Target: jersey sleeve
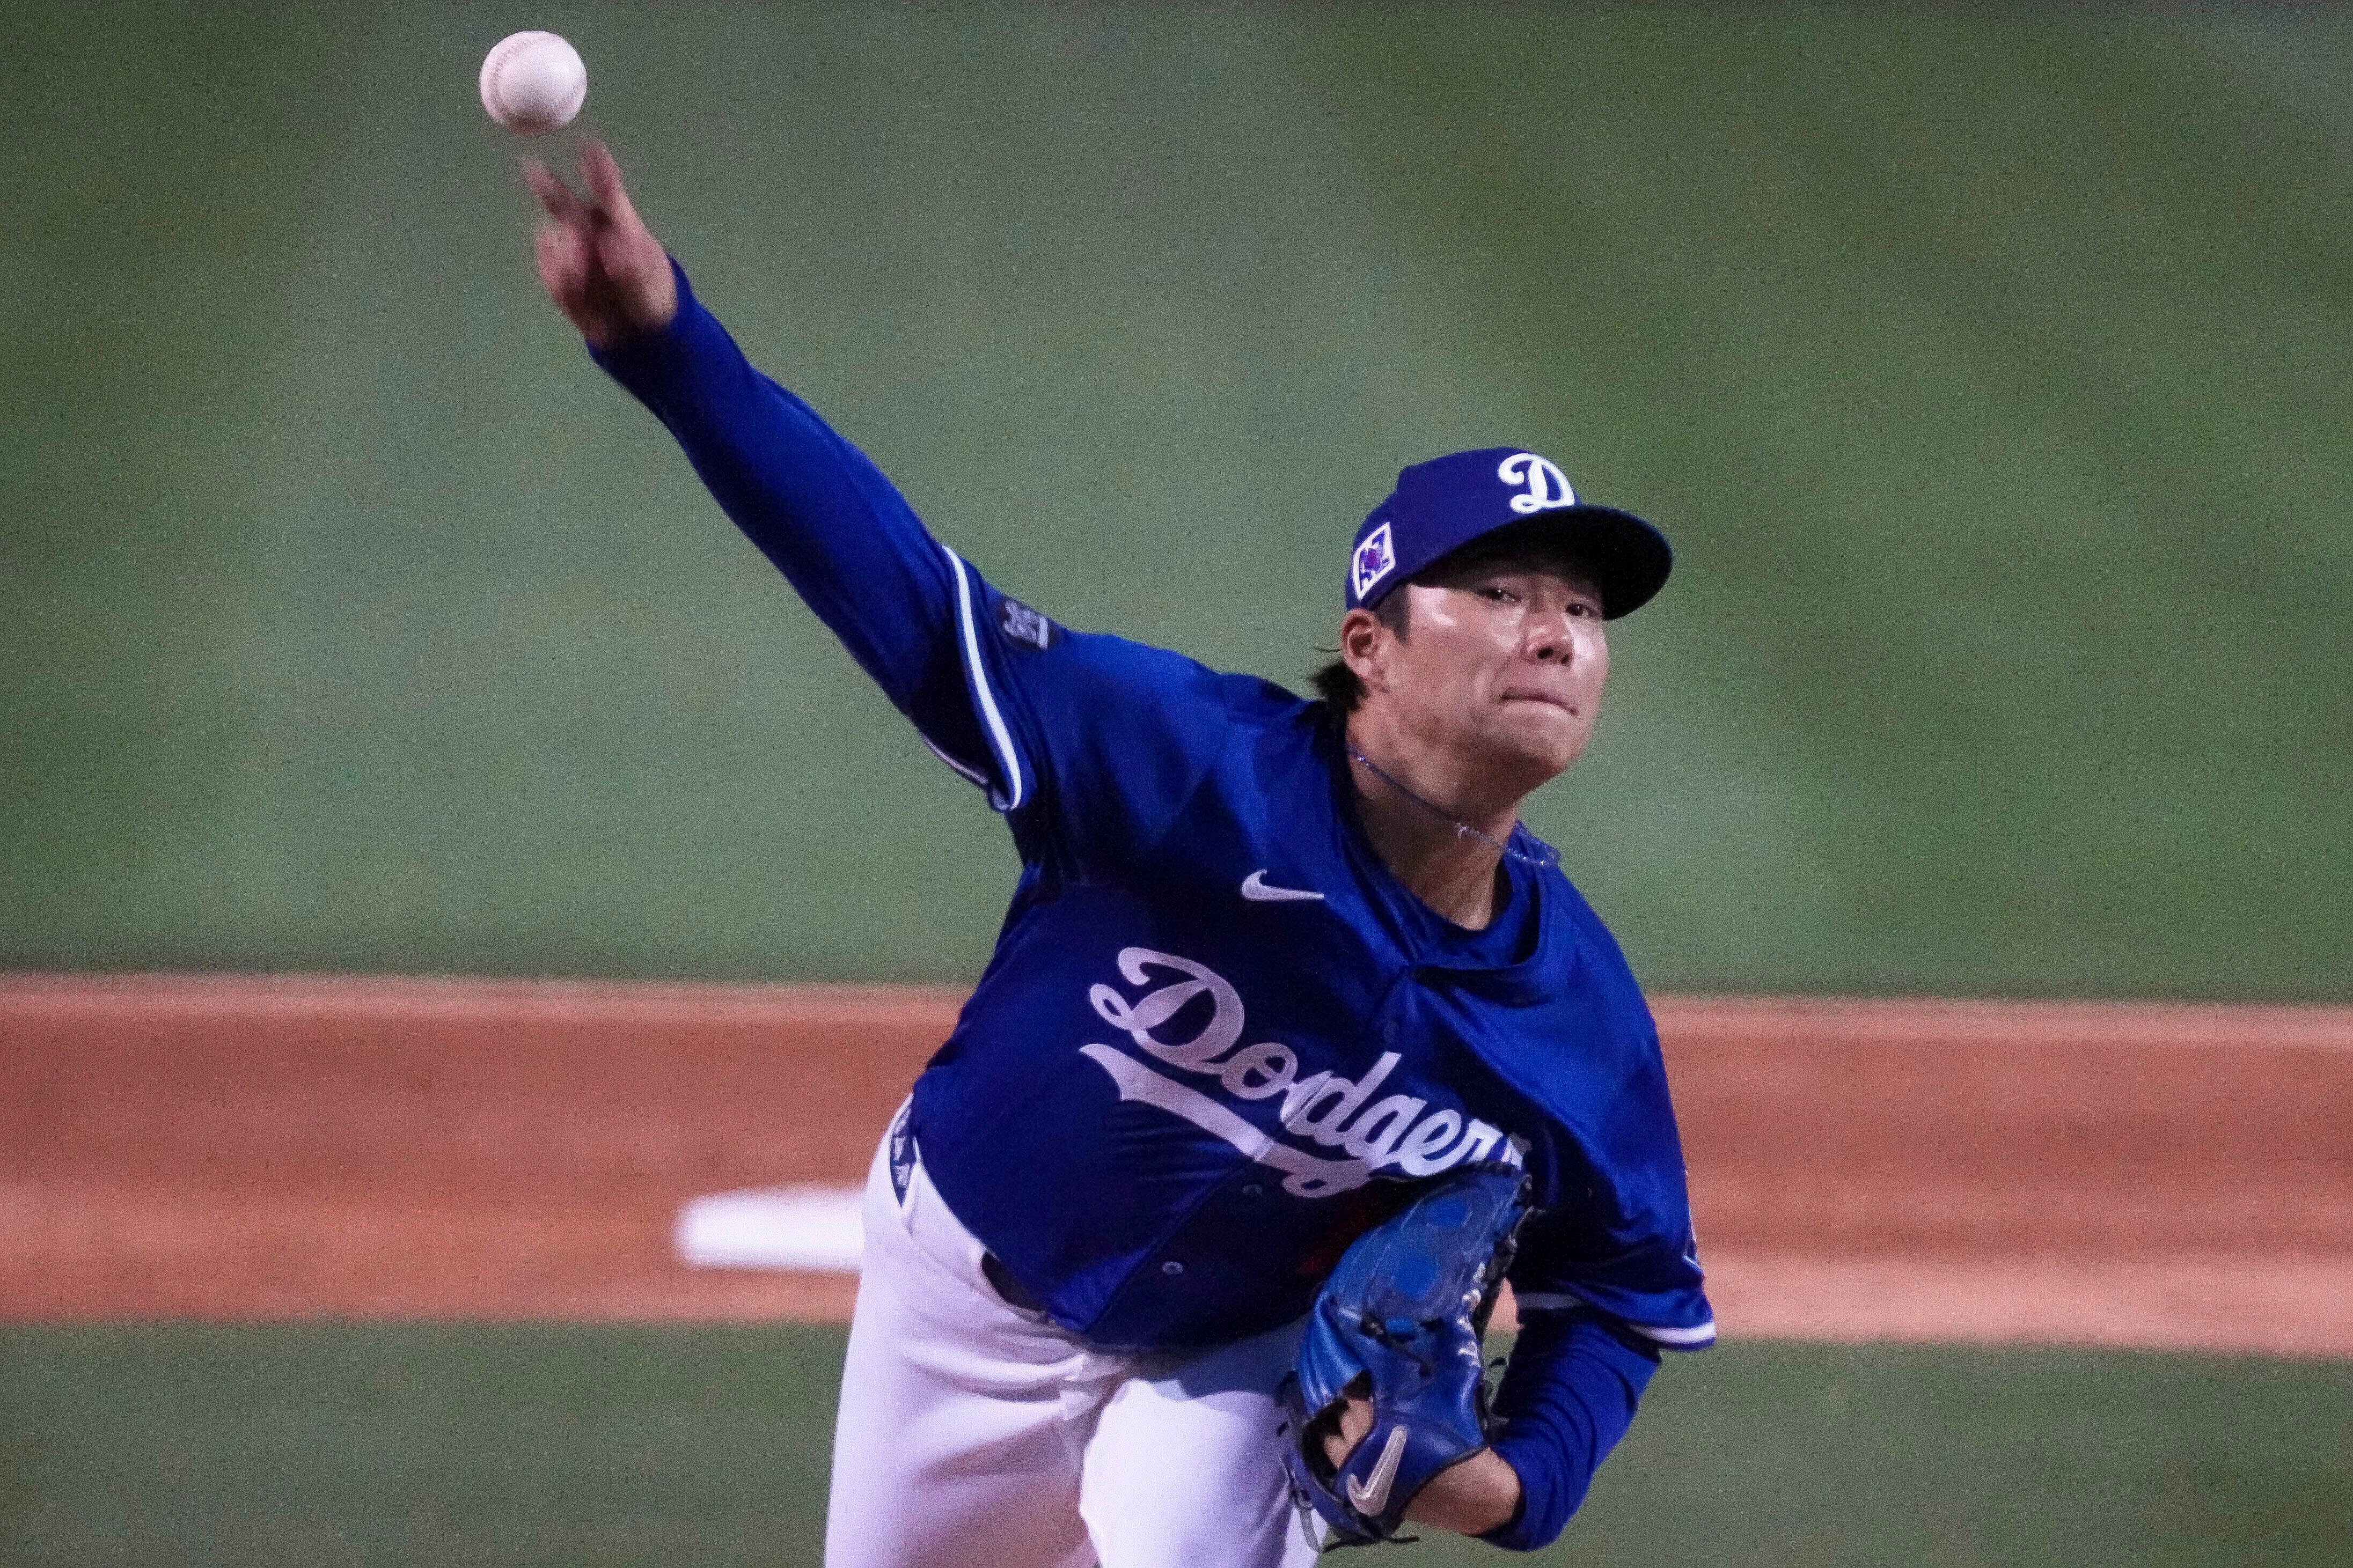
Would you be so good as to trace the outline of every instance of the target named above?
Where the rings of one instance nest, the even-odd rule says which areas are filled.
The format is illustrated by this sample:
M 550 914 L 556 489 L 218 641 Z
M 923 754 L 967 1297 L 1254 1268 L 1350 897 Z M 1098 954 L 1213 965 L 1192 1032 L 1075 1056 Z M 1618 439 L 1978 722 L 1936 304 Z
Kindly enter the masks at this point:
M 1715 1342 L 1715 1329 L 1698 1256 L 1680 1144 L 1654 1030 L 1644 1027 L 1617 1092 L 1590 1102 L 1596 1109 L 1570 1127 L 1552 1176 L 1557 1202 L 1531 1216 L 1522 1232 L 1519 1250 L 1508 1276 L 1523 1318 L 1589 1309 L 1606 1315 L 1648 1342 L 1671 1350 L 1700 1350 Z
M 924 528 L 905 500 L 876 467 L 798 398 L 756 371 L 717 320 L 698 300 L 676 262 L 678 312 L 666 329 L 627 340 L 591 355 L 670 430 L 723 510 L 789 582 L 934 751 L 970 775 L 984 742 L 968 702 L 955 643 L 954 559 Z
M 1546 1215 L 1534 1217 L 1523 1234 L 1523 1249 L 1509 1276 L 1522 1317 L 1589 1309 L 1605 1313 L 1647 1341 L 1669 1350 L 1696 1351 L 1715 1343 L 1715 1328 L 1696 1253 L 1686 1225 L 1682 1238 L 1652 1232 L 1641 1216 L 1613 1225 L 1582 1226 L 1563 1216 Z
M 1089 860 L 1128 854 L 1152 841 L 1204 773 L 1227 721 L 1219 677 L 1181 657 L 1107 636 L 1071 634 L 998 591 L 928 531 L 902 495 L 867 458 L 797 396 L 754 369 L 674 264 L 680 307 L 670 324 L 591 355 L 670 431 L 722 509 L 784 575 L 944 763 L 980 787 L 1009 819 L 1026 858 L 1058 857 L 1082 868 Z
M 1546 1312 L 1525 1320 L 1496 1395 L 1494 1413 L 1502 1426 L 1492 1446 L 1521 1479 L 1522 1504 L 1514 1519 L 1481 1538 L 1513 1551 L 1536 1551 L 1556 1540 L 1583 1500 L 1599 1467 L 1629 1430 L 1641 1395 L 1658 1364 L 1657 1350 L 1588 1312 Z
M 1025 855 L 1080 879 L 1130 867 L 1159 843 L 1208 775 L 1234 721 L 1238 704 L 1249 702 L 1263 683 L 1218 673 L 1174 653 L 1103 634 L 1070 631 L 992 587 L 968 566 L 958 563 L 960 639 L 972 704 L 989 742 L 981 763 L 993 803 L 1008 815 Z

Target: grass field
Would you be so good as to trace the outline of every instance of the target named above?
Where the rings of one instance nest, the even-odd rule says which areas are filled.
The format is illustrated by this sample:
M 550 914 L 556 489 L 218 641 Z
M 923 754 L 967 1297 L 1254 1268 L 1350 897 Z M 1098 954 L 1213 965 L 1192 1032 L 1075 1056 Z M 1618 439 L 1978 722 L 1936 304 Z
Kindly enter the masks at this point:
M 80 1567 L 140 1564 L 816 1564 L 840 1331 L 815 1329 L 320 1325 L 21 1327 L 0 1331 L 0 1561 Z M 1670 1362 L 1629 1441 L 1549 1561 L 1723 1568 L 2189 1568 L 2343 1564 L 2353 1507 L 2353 1364 L 2101 1352 L 1868 1349 L 1745 1343 Z M 1383 1558 L 1400 1566 L 1504 1562 L 1483 1546 L 1434 1540 Z

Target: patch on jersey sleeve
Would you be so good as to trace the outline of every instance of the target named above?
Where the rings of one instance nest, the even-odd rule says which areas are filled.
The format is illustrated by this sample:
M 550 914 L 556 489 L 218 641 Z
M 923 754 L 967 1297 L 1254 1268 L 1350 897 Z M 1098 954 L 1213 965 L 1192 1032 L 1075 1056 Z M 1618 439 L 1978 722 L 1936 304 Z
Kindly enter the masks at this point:
M 1039 613 L 1008 596 L 999 598 L 998 619 L 1001 632 L 1009 640 L 1029 646 L 1041 651 L 1050 647 L 1055 629 L 1050 622 Z

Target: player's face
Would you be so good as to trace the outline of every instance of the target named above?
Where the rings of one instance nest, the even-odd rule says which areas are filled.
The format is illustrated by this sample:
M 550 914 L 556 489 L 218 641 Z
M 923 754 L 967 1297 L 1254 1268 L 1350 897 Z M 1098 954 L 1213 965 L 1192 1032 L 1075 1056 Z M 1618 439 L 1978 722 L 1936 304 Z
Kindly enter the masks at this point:
M 1566 769 L 1583 750 L 1598 717 L 1609 665 L 1602 603 L 1593 584 L 1565 566 L 1537 562 L 1508 561 L 1458 569 L 1401 589 L 1412 595 L 1405 637 L 1390 644 L 1390 690 L 1401 730 L 1423 744 L 1435 746 L 1533 786 Z

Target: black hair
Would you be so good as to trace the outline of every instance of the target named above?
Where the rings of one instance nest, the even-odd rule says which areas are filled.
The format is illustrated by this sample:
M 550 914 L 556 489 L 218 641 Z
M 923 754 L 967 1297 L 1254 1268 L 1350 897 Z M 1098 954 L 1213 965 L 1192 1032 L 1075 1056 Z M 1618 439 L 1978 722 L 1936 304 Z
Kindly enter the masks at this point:
M 1343 658 L 1335 658 L 1315 670 L 1310 677 L 1311 687 L 1336 715 L 1344 718 L 1351 714 L 1362 704 L 1366 691 L 1362 682 Z M 1372 613 L 1400 642 L 1407 638 L 1409 623 L 1409 596 L 1401 591 L 1402 584 L 1371 605 Z

